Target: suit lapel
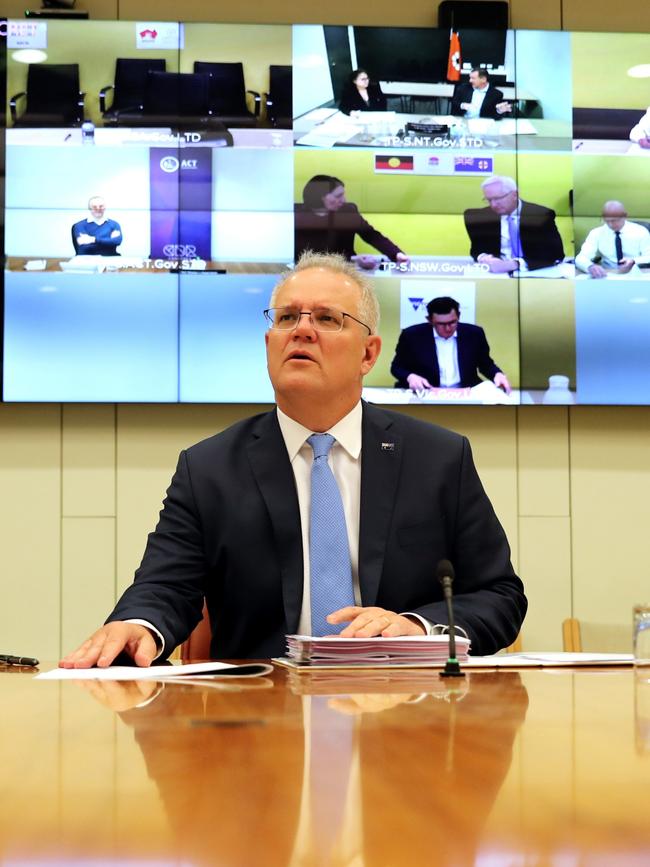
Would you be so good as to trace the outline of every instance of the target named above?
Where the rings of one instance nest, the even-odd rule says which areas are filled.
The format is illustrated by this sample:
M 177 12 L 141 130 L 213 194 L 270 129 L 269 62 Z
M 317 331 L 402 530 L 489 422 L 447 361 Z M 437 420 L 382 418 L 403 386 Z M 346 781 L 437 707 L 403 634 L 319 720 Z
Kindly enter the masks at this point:
M 293 633 L 297 631 L 302 603 L 303 585 L 303 558 L 300 515 L 294 477 L 285 445 L 274 410 L 261 418 L 252 435 L 247 448 L 251 467 L 267 509 L 272 525 L 276 543 L 276 551 L 280 565 L 285 616 L 288 632 Z M 259 568 L 265 568 L 262 561 Z
M 460 323 L 457 329 L 457 348 L 459 372 L 461 387 L 465 386 L 472 381 L 471 371 L 467 371 L 467 337 L 467 333 Z
M 362 435 L 359 558 L 359 575 L 362 605 L 370 606 L 375 604 L 384 563 L 384 557 L 400 472 L 402 453 L 402 437 L 396 432 L 393 419 L 382 411 L 363 403 Z

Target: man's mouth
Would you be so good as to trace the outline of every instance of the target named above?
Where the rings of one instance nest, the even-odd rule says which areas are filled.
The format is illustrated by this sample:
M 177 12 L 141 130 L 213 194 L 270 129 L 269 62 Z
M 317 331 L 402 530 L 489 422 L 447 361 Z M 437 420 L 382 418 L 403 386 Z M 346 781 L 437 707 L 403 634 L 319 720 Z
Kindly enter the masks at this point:
M 313 357 L 306 353 L 298 352 L 294 352 L 288 357 L 287 361 L 308 361 L 312 362 L 314 361 Z

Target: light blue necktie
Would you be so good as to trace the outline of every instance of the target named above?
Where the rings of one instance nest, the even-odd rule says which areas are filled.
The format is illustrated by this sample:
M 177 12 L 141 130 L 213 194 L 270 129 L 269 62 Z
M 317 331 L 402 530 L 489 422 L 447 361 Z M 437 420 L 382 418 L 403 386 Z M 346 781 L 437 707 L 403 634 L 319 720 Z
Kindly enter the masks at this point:
M 512 258 L 522 258 L 523 256 L 521 246 L 519 228 L 516 217 L 513 213 L 508 216 L 508 224 L 510 239 L 511 252 Z
M 338 632 L 347 624 L 331 625 L 325 619 L 328 614 L 346 606 L 355 604 L 354 598 L 349 547 L 343 504 L 336 480 L 328 464 L 327 456 L 335 440 L 331 434 L 314 434 L 307 439 L 314 452 L 311 478 L 310 558 L 312 635 L 319 636 Z

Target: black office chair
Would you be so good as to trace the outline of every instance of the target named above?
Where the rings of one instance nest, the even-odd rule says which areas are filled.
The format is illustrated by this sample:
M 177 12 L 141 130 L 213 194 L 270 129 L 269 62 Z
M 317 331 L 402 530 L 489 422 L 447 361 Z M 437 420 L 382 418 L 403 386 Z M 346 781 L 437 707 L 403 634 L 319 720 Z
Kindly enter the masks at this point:
M 207 126 L 211 120 L 208 105 L 208 81 L 207 76 L 199 74 L 156 71 L 148 71 L 143 99 L 142 124 L 149 126 Z
M 100 109 L 105 125 L 111 126 L 120 125 L 134 125 L 142 116 L 147 74 L 151 71 L 166 71 L 166 59 L 148 58 L 141 59 L 123 58 L 116 58 L 114 85 L 108 85 L 101 89 L 99 96 Z M 112 91 L 112 104 L 107 109 L 107 95 Z
M 224 125 L 249 128 L 256 126 L 260 111 L 261 98 L 259 93 L 245 88 L 243 64 L 239 62 L 228 63 L 195 61 L 193 72 L 208 75 L 209 83 L 209 109 L 212 115 L 219 119 Z M 253 113 L 249 110 L 247 102 L 247 94 L 252 95 L 254 108 Z
M 79 64 L 28 64 L 26 91 L 15 94 L 10 100 L 10 114 L 13 125 L 17 127 L 61 127 L 80 126 L 84 120 L 84 102 L 85 94 L 79 90 Z M 27 103 L 22 114 L 18 114 L 18 102 L 24 99 Z
M 290 129 L 292 125 L 293 110 L 292 101 L 292 67 L 288 65 L 269 65 L 269 91 L 265 95 L 265 100 L 267 120 L 273 127 Z

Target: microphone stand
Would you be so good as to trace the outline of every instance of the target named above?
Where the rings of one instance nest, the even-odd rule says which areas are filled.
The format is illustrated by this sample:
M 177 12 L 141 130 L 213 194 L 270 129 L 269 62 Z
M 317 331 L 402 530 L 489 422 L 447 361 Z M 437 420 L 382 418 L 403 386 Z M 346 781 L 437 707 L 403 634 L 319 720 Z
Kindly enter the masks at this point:
M 460 665 L 456 657 L 455 629 L 453 613 L 452 598 L 452 578 L 448 575 L 444 575 L 440 579 L 442 585 L 448 613 L 449 656 L 444 668 L 440 673 L 440 677 L 464 677 L 465 673 L 461 670 Z

